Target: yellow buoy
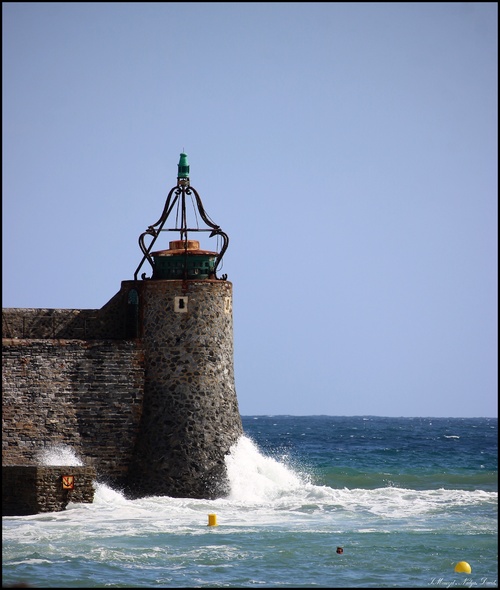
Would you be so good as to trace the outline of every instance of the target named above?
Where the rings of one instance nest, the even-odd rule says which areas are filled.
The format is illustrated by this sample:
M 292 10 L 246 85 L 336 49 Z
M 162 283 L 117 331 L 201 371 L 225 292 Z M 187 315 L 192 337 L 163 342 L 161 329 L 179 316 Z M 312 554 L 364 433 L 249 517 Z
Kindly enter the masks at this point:
M 217 526 L 217 518 L 216 514 L 208 514 L 208 526 Z
M 468 562 L 463 561 L 459 561 L 455 566 L 454 571 L 457 573 L 465 573 L 469 574 L 472 572 L 471 567 Z

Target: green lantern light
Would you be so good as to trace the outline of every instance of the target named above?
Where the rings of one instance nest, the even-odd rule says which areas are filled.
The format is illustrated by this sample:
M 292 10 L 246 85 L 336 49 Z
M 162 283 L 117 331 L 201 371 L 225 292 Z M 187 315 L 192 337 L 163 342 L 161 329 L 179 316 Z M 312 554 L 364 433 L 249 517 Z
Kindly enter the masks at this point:
M 181 152 L 178 167 L 178 178 L 190 179 L 189 178 L 189 166 L 187 158 L 187 154 Z

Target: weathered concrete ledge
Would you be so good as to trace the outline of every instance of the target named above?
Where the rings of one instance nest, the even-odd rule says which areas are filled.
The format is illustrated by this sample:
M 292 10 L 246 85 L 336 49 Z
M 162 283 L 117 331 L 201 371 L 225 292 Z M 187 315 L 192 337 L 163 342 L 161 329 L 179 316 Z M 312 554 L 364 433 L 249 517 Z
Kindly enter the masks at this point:
M 70 501 L 80 503 L 92 503 L 94 498 L 94 483 L 96 475 L 94 467 L 68 466 L 2 466 L 2 516 L 19 516 L 64 510 Z

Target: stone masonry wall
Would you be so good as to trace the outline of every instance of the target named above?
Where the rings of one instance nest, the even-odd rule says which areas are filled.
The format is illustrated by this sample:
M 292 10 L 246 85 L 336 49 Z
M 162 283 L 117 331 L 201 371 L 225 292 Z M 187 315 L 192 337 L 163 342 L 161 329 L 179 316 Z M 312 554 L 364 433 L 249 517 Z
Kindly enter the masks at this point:
M 125 476 L 136 440 L 142 408 L 144 377 L 144 354 L 140 341 L 114 340 L 49 340 L 3 339 L 2 397 L 3 401 L 2 428 L 2 465 L 37 465 L 39 452 L 55 445 L 68 445 L 81 459 L 84 464 L 95 468 L 98 478 L 116 482 Z
M 43 466 L 2 466 L 2 516 L 26 515 L 64 510 L 69 502 L 86 503 L 92 503 L 95 491 L 94 484 L 96 475 L 94 469 L 90 467 L 72 466 L 59 466 L 55 467 Z M 71 474 L 74 478 L 74 489 L 64 489 L 62 478 Z
M 243 432 L 235 389 L 233 360 L 232 283 L 214 280 L 194 281 L 158 280 L 143 282 L 139 293 L 146 372 L 144 406 L 140 434 L 134 460 L 130 469 L 130 485 L 133 493 L 205 498 L 218 497 L 228 491 L 224 457 Z
M 123 339 L 131 336 L 127 330 L 126 306 L 124 302 L 125 293 L 120 291 L 105 305 L 100 309 L 67 309 L 25 308 L 7 308 L 2 310 L 2 338 L 13 339 L 79 339 L 83 340 L 94 339 Z
M 232 283 L 217 280 L 185 281 L 147 279 L 139 281 L 123 281 L 120 291 L 100 310 L 3 309 L 3 418 L 2 454 L 3 466 L 36 466 L 40 451 L 56 445 L 69 445 L 86 466 L 94 468 L 98 479 L 125 489 L 131 496 L 166 495 L 181 497 L 213 498 L 222 496 L 229 489 L 224 458 L 243 432 L 234 383 L 233 354 Z

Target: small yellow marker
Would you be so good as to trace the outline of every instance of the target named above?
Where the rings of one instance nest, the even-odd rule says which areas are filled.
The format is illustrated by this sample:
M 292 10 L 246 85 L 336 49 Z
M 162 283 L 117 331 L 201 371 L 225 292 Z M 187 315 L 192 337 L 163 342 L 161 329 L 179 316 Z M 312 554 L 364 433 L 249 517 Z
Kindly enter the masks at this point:
M 468 562 L 463 561 L 459 561 L 455 566 L 454 571 L 457 573 L 465 573 L 470 574 L 472 571 L 471 567 Z
M 215 514 L 211 513 L 213 514 L 208 514 L 208 525 L 206 526 L 217 526 L 217 518 L 216 514 Z

